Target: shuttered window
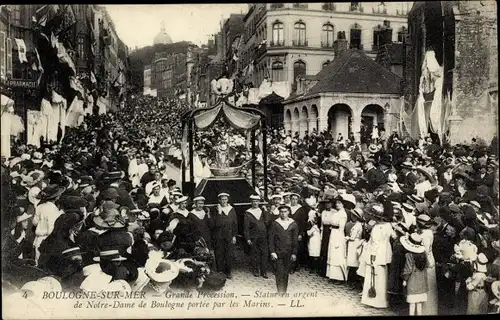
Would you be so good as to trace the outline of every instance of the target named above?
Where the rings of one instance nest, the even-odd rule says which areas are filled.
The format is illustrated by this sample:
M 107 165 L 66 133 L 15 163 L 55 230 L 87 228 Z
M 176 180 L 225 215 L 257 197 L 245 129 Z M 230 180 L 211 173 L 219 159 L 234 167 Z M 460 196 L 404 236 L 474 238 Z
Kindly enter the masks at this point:
M 6 37 L 5 32 L 0 32 L 0 75 L 2 76 L 6 76 Z
M 9 37 L 6 41 L 6 52 L 7 50 L 6 57 L 6 73 L 12 75 L 12 41 Z

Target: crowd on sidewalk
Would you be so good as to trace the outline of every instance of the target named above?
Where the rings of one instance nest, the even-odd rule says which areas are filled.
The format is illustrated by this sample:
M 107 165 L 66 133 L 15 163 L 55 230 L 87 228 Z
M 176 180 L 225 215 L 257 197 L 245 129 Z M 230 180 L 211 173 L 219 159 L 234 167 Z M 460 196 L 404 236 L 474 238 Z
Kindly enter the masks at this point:
M 417 141 L 399 138 L 397 134 L 374 136 L 368 147 L 324 133 L 312 132 L 303 137 L 277 129 L 269 131 L 268 176 L 263 176 L 262 155 L 257 164 L 258 185 L 250 201 L 254 205 L 244 213 L 243 235 L 253 275 L 267 277 L 270 270 L 275 273 L 278 291 L 285 292 L 289 274 L 303 268 L 332 280 L 332 285 L 346 285 L 360 292 L 362 303 L 377 308 L 389 308 L 392 301 L 409 303 L 409 314 L 478 314 L 499 311 L 500 255 L 498 197 L 498 157 L 496 147 L 473 142 L 469 145 L 442 146 L 425 137 Z M 189 107 L 177 101 L 161 101 L 154 97 L 135 96 L 115 113 L 88 116 L 80 126 L 67 129 L 62 141 L 42 141 L 40 148 L 18 143 L 13 149 L 13 157 L 2 160 L 2 255 L 3 285 L 35 292 L 80 289 L 84 291 L 115 290 L 164 292 L 170 288 L 191 286 L 203 290 L 218 290 L 230 278 L 237 235 L 237 214 L 231 204 L 231 189 L 219 194 L 219 205 L 209 210 L 204 207 L 203 196 L 190 200 L 166 173 L 166 164 L 181 161 L 181 114 Z M 225 138 L 234 149 L 233 165 L 243 165 L 248 158 L 244 134 L 227 130 Z M 221 134 L 217 129 L 199 135 L 195 149 L 204 166 L 211 162 L 209 140 L 214 147 Z M 264 195 L 264 179 L 268 179 L 268 206 L 258 206 Z

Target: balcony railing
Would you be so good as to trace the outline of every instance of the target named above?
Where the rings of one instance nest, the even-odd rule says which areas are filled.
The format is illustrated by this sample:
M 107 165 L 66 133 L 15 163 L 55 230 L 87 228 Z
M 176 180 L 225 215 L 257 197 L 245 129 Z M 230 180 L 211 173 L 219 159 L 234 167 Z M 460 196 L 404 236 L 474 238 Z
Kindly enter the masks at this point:
M 279 47 L 284 46 L 284 40 L 279 40 L 277 41 L 271 41 L 270 44 L 271 47 Z
M 297 47 L 307 47 L 308 45 L 308 41 L 306 40 L 307 41 L 301 40 L 293 40 L 292 42 L 292 46 Z
M 293 8 L 307 9 L 308 8 L 308 4 L 306 3 L 293 3 Z
M 329 41 L 325 42 L 321 41 L 321 47 L 324 48 L 333 48 L 333 42 L 327 42 Z
M 387 14 L 387 8 L 385 8 L 385 7 L 381 9 L 382 8 L 377 8 L 373 7 L 372 10 L 373 13 L 383 14 Z
M 271 9 L 279 9 L 284 8 L 284 3 L 271 3 L 270 8 Z
M 326 11 L 335 11 L 336 9 L 336 7 L 334 3 L 328 2 L 329 3 L 325 3 L 322 5 L 322 9 Z

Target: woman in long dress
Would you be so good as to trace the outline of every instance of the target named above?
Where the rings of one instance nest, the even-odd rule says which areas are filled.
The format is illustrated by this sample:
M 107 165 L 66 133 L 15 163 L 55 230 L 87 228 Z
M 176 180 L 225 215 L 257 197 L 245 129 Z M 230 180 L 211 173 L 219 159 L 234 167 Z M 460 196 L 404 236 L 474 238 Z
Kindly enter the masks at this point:
M 347 214 L 344 208 L 343 198 L 338 197 L 335 202 L 336 212 L 329 218 L 332 220 L 325 222 L 329 222 L 331 231 L 328 245 L 327 268 L 326 275 L 329 279 L 341 281 L 346 281 L 347 279 L 346 243 L 345 235 L 344 231 L 347 220 Z
M 326 277 L 327 261 L 328 258 L 329 242 L 331 230 L 330 228 L 332 220 L 332 216 L 333 216 L 335 212 L 333 208 L 332 198 L 326 198 L 320 201 L 320 203 L 323 203 L 325 207 L 321 214 L 321 234 L 322 238 L 321 242 L 320 259 L 320 268 L 319 266 L 320 275 Z
M 425 248 L 425 252 L 427 256 L 427 284 L 428 282 L 427 300 L 423 304 L 422 315 L 438 315 L 438 304 L 437 283 L 436 276 L 435 261 L 432 249 L 434 240 L 434 236 L 432 231 L 430 228 L 432 221 L 429 216 L 424 214 L 417 217 L 417 224 L 420 229 L 420 234 L 422 239 L 422 243 Z
M 366 263 L 364 281 L 361 303 L 367 305 L 377 308 L 388 308 L 388 296 L 387 291 L 388 275 L 387 264 L 391 263 L 392 255 L 392 250 L 390 242 L 390 238 L 395 235 L 391 225 L 387 220 L 376 224 L 371 231 L 370 239 L 363 251 L 362 257 L 364 265 Z M 374 206 L 372 210 L 382 212 L 383 207 Z M 375 289 L 375 295 L 370 296 L 369 292 L 372 287 Z

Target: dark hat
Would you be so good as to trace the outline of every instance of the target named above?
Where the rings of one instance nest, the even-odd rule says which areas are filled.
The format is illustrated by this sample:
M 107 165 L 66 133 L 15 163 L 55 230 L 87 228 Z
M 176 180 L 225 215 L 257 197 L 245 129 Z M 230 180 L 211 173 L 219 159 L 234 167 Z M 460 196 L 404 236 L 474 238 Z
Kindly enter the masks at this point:
M 61 252 L 61 257 L 66 258 L 70 258 L 77 255 L 81 255 L 82 253 L 79 247 L 72 247 L 66 249 Z
M 88 176 L 88 175 L 86 176 L 82 176 L 80 180 L 79 186 L 81 187 L 85 187 L 91 185 L 95 184 L 94 183 L 92 176 Z
M 114 172 L 110 172 L 105 175 L 104 178 L 105 181 L 116 181 L 122 179 L 124 175 L 124 173 L 120 171 L 112 171 Z
M 103 192 L 102 197 L 105 200 L 113 200 L 119 198 L 119 194 L 117 189 L 113 187 L 107 189 Z
M 62 209 L 66 212 L 72 211 L 74 210 L 78 210 L 83 207 L 87 207 L 88 203 L 84 198 L 77 196 L 73 196 L 69 195 L 71 196 L 65 196 L 60 198 L 59 203 Z
M 42 201 L 52 200 L 63 194 L 66 190 L 66 188 L 58 186 L 59 185 L 51 184 L 53 185 L 49 185 L 40 192 L 39 197 Z

